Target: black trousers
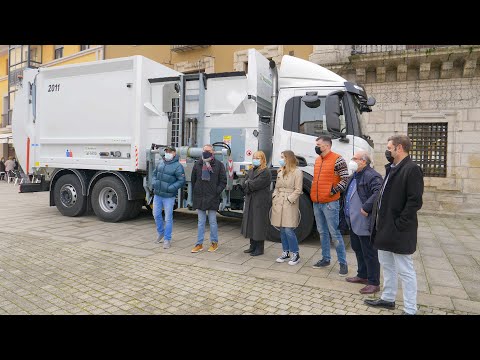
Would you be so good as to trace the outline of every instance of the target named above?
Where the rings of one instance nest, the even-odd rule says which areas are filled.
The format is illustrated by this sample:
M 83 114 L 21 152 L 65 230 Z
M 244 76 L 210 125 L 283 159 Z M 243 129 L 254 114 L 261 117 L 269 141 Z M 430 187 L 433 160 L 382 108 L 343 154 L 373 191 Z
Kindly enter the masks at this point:
M 379 286 L 380 284 L 380 265 L 378 259 L 378 254 L 377 250 L 373 248 L 372 244 L 370 242 L 370 236 L 359 236 L 355 234 L 351 229 L 350 234 L 351 246 L 355 253 L 357 260 L 358 267 L 357 274 L 358 278 L 368 279 L 368 284 Z

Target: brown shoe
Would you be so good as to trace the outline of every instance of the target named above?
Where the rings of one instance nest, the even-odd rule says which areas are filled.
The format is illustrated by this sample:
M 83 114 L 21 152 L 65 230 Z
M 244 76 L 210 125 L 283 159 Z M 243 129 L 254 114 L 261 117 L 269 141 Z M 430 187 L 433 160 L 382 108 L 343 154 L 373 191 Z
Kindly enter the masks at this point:
M 368 279 L 364 279 L 356 276 L 354 277 L 347 277 L 346 280 L 347 282 L 354 283 L 359 283 L 363 284 L 368 285 Z
M 197 253 L 201 251 L 203 251 L 203 245 L 199 244 L 200 245 L 195 245 L 195 247 L 190 251 L 193 253 Z
M 210 248 L 209 246 L 208 252 L 215 252 L 218 248 L 218 243 L 216 242 L 212 242 Z
M 368 285 L 358 291 L 362 294 L 373 294 L 380 291 L 380 287 L 375 285 Z

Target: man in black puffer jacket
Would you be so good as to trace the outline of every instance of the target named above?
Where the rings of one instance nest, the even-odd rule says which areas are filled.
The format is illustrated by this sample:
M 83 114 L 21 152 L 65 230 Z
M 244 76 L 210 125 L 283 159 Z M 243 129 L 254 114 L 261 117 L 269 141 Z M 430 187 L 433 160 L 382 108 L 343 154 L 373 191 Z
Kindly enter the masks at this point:
M 177 192 L 185 183 L 185 178 L 184 167 L 178 162 L 179 158 L 174 147 L 167 147 L 162 160 L 157 166 L 153 174 L 154 204 L 153 213 L 156 223 L 158 236 L 155 243 L 161 243 L 163 238 L 165 238 L 163 249 L 169 249 L 171 242 L 171 237 L 173 225 L 173 209 Z M 165 227 L 162 215 L 162 207 L 165 211 Z

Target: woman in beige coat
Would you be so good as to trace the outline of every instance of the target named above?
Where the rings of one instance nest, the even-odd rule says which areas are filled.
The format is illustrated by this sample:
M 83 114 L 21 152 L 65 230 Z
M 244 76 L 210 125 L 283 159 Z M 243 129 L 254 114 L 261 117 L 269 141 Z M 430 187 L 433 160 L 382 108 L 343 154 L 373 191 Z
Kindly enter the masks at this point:
M 275 189 L 272 196 L 272 203 L 271 224 L 280 229 L 283 253 L 276 261 L 281 263 L 289 259 L 288 265 L 296 265 L 300 260 L 298 243 L 296 235 L 294 231 L 299 224 L 300 220 L 299 207 L 299 197 L 302 193 L 303 175 L 301 170 L 297 168 L 297 159 L 292 151 L 288 150 L 281 153 L 280 168 L 277 174 Z M 292 253 L 292 257 L 290 260 L 290 253 Z

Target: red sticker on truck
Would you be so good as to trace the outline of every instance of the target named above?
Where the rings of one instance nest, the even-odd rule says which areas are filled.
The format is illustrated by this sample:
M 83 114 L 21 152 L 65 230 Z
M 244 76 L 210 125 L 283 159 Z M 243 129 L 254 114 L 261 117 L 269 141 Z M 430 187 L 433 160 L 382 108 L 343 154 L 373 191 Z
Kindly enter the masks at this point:
M 228 173 L 230 178 L 233 178 L 233 161 L 234 160 L 230 159 L 228 161 Z

